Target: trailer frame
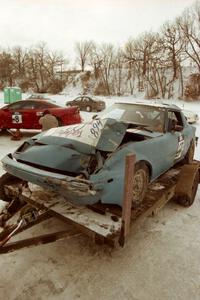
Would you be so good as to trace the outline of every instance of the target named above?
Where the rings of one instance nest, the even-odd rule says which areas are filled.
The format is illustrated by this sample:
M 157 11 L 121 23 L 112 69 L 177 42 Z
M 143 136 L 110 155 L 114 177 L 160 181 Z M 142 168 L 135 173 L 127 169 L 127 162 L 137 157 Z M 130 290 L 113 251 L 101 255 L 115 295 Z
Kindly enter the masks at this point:
M 55 192 L 47 191 L 40 187 L 29 183 L 25 185 L 22 183 L 4 185 L 4 189 L 7 196 L 12 200 L 0 216 L 1 229 L 0 236 L 0 253 L 6 253 L 35 245 L 51 243 L 64 238 L 68 239 L 77 236 L 81 234 L 85 234 L 91 238 L 98 244 L 107 244 L 113 248 L 118 244 L 123 247 L 127 241 L 130 230 L 130 226 L 138 227 L 147 216 L 156 214 L 167 202 L 173 199 L 185 206 L 189 206 L 193 203 L 199 183 L 200 165 L 200 161 L 195 161 L 191 164 L 177 165 L 162 175 L 157 180 L 150 184 L 145 198 L 139 207 L 132 207 L 132 195 L 134 168 L 136 159 L 134 153 L 126 156 L 125 169 L 125 178 L 123 203 L 122 208 L 115 205 L 106 205 L 98 203 L 94 205 L 82 206 L 76 206 L 66 201 L 64 197 Z M 12 237 L 52 217 L 58 219 L 71 226 L 66 226 L 66 230 L 41 235 L 11 242 Z M 13 224 L 12 220 L 15 219 L 18 214 L 18 218 Z

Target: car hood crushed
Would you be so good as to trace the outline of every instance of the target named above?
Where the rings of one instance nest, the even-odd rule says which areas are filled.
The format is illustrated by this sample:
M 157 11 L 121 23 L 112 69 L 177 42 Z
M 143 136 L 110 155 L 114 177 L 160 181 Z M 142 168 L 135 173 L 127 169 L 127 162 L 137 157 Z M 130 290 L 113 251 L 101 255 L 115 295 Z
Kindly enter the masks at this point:
M 79 174 L 89 168 L 88 173 L 91 173 L 99 168 L 103 165 L 102 157 L 99 153 L 101 152 L 106 153 L 111 153 L 117 150 L 121 143 L 130 124 L 128 124 L 121 122 L 117 122 L 113 119 L 97 119 L 87 123 L 86 123 L 55 128 L 53 128 L 34 137 L 20 146 L 14 154 L 13 157 L 17 160 L 30 165 L 48 169 L 48 170 L 58 172 L 58 171 L 72 175 Z M 137 127 L 130 130 L 138 135 L 144 135 L 150 138 L 160 135 L 160 133 L 154 133 L 138 129 Z

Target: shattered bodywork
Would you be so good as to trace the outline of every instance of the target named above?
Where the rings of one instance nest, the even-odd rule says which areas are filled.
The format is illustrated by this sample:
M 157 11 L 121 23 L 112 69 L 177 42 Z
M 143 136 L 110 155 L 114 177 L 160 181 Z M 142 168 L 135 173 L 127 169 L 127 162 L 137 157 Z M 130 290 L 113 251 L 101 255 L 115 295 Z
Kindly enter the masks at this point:
M 59 191 L 63 195 L 69 200 L 75 203 L 82 204 L 92 204 L 98 202 L 122 205 L 123 192 L 124 188 L 124 180 L 125 158 L 127 154 L 136 153 L 136 158 L 137 162 L 145 162 L 149 170 L 150 180 L 151 182 L 171 167 L 177 162 L 184 158 L 189 148 L 191 143 L 195 138 L 195 130 L 192 126 L 188 125 L 183 115 L 177 107 L 124 104 L 117 104 L 111 109 L 99 118 L 86 123 L 50 129 L 28 140 L 18 148 L 14 154 L 8 154 L 2 161 L 5 170 L 9 173 L 24 180 L 32 182 L 38 185 Z M 183 129 L 178 131 L 169 129 L 169 117 L 172 112 L 176 114 Z

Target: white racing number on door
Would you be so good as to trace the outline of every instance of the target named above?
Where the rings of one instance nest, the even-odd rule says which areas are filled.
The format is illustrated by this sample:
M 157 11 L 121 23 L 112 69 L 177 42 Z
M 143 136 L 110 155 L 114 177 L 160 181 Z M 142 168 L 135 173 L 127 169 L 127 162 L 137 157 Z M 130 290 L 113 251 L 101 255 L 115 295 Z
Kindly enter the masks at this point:
M 16 113 L 16 112 L 12 114 L 12 123 L 17 124 L 21 124 L 22 122 L 22 115 L 20 113 Z
M 177 151 L 175 156 L 175 160 L 179 159 L 179 157 L 180 159 L 182 155 L 184 150 L 184 145 L 185 143 L 184 138 L 182 134 L 180 134 L 178 138 L 178 146 Z

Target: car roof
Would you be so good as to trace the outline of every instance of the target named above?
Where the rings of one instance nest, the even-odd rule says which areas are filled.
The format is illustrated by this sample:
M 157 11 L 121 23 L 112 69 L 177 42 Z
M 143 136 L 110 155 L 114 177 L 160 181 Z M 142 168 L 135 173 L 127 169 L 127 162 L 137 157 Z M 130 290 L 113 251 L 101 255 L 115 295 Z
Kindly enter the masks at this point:
M 131 101 L 126 101 L 128 100 L 121 102 L 120 101 L 116 101 L 115 104 L 125 104 L 138 105 L 142 105 L 146 106 L 162 108 L 167 109 L 171 109 L 181 111 L 181 110 L 177 105 L 165 103 L 161 103 L 148 101 L 147 100 L 135 101 L 134 102 L 130 100 Z
M 47 100 L 45 101 L 38 99 L 25 99 L 27 100 L 22 100 L 16 101 L 12 103 L 6 105 L 6 106 L 9 105 L 8 106 L 13 104 L 16 103 L 20 103 L 18 102 L 22 103 L 29 102 L 36 103 L 40 103 L 44 105 L 45 105 L 45 103 L 51 104 L 53 108 L 54 107 L 63 107 L 55 103 L 51 103 L 53 102 Z

